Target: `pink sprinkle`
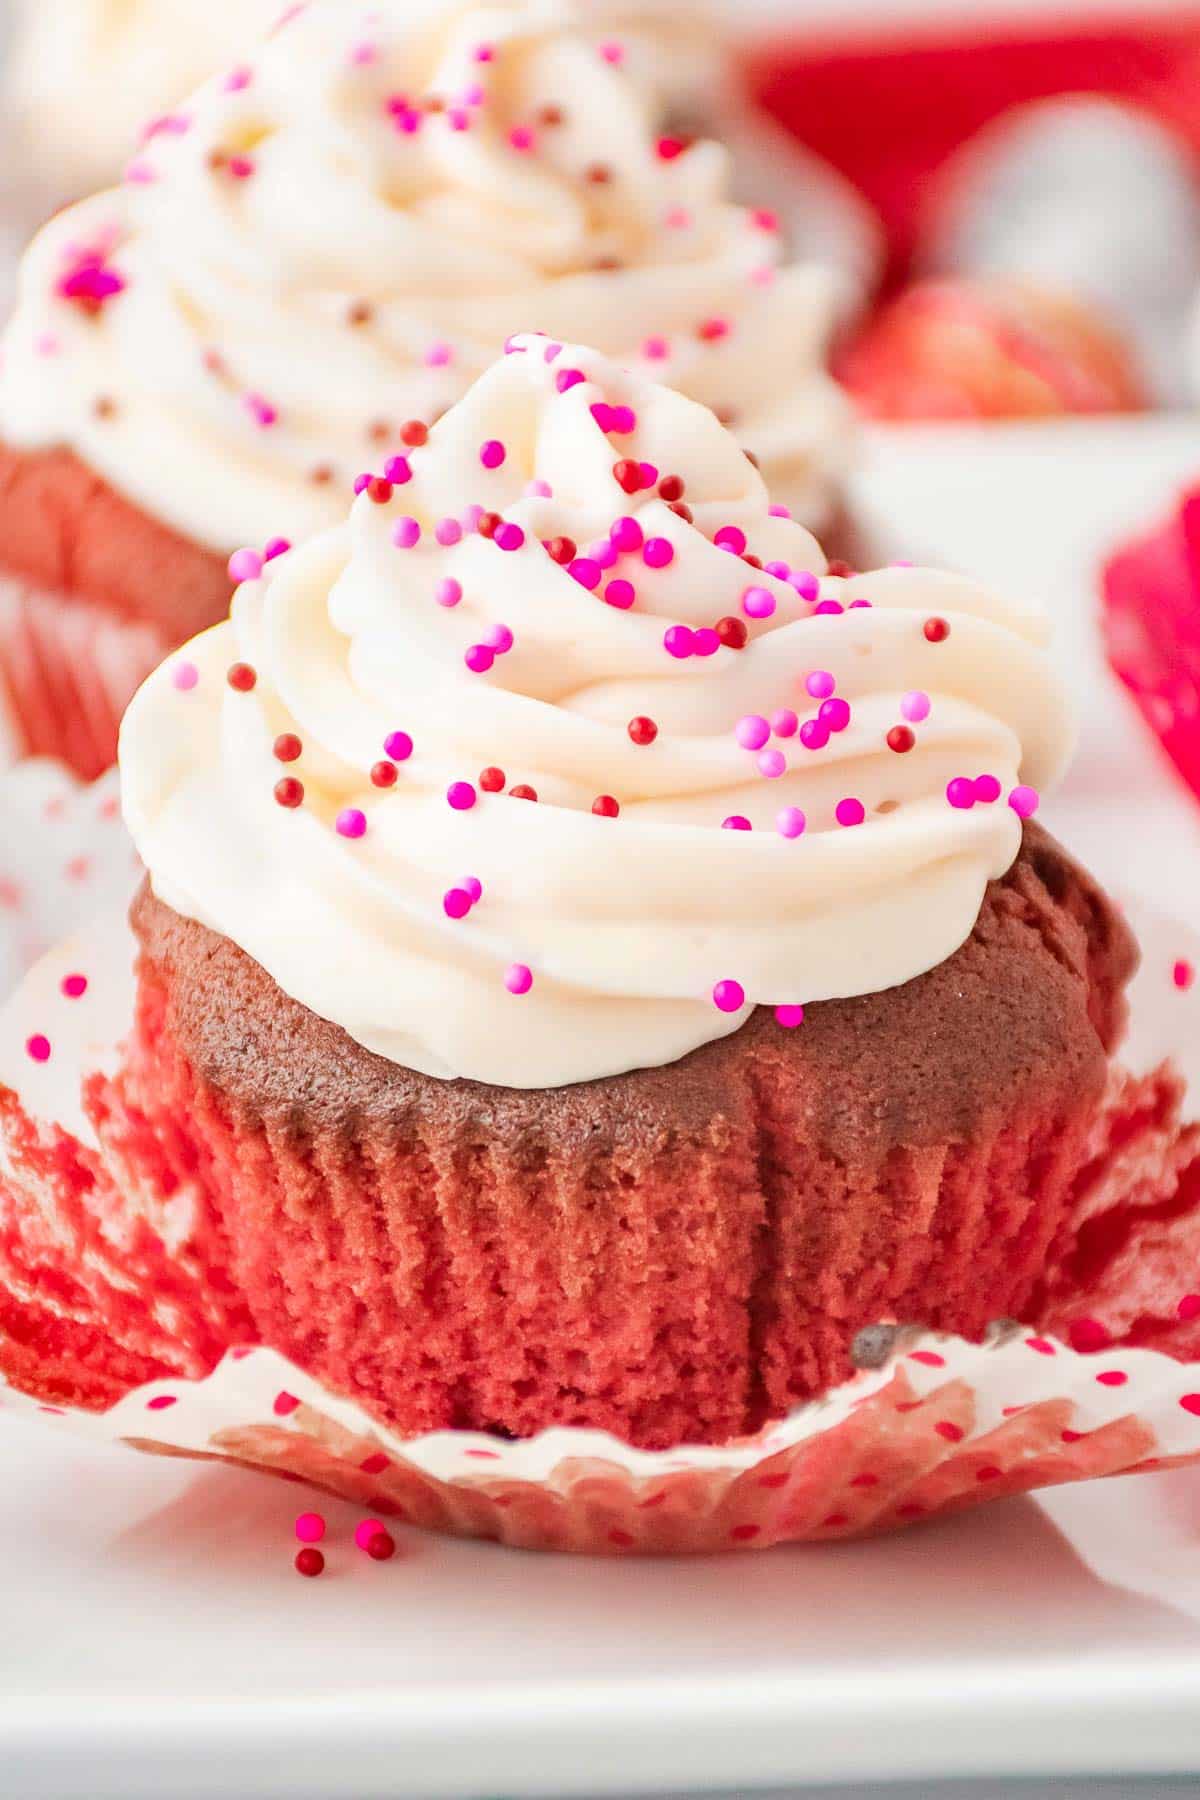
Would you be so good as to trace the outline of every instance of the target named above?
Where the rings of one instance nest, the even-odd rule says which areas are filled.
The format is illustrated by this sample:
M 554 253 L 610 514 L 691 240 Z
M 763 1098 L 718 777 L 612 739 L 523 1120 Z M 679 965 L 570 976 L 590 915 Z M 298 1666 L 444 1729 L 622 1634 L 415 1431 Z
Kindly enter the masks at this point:
M 385 741 L 384 747 L 387 755 L 394 761 L 402 763 L 410 759 L 413 753 L 413 741 L 408 733 L 401 731 L 395 731 L 390 734 Z
M 254 393 L 245 395 L 243 403 L 257 425 L 264 430 L 278 423 L 278 410 L 264 396 Z
M 524 491 L 525 497 L 538 498 L 553 498 L 553 490 L 550 484 L 541 478 L 534 478 L 526 484 Z
M 775 1017 L 780 1026 L 786 1029 L 796 1029 L 803 1023 L 805 1014 L 803 1005 L 782 1005 L 776 1008 Z
M 741 529 L 735 526 L 723 526 L 715 533 L 713 543 L 722 549 L 740 555 L 745 551 L 747 542 L 745 534 Z
M 623 62 L 625 55 L 625 47 L 618 42 L 610 41 L 603 43 L 600 47 L 600 54 L 604 61 L 615 66 Z
M 471 121 L 469 113 L 461 107 L 452 107 L 447 109 L 445 116 L 451 129 L 457 132 L 463 132 L 469 129 Z
M 636 598 L 636 591 L 632 583 L 621 577 L 607 583 L 604 592 L 604 599 L 609 605 L 621 610 L 628 610 L 634 605 Z
M 506 521 L 497 527 L 492 540 L 500 550 L 512 553 L 522 548 L 526 540 L 524 530 L 516 523 Z
M 176 664 L 172 674 L 173 685 L 179 692 L 189 692 L 194 690 L 199 683 L 200 675 L 198 668 L 191 662 L 184 661 Z
M 244 91 L 252 82 L 252 70 L 245 66 L 239 66 L 228 73 L 222 86 L 226 92 L 237 92 Z
M 504 444 L 498 440 L 486 440 L 480 449 L 479 456 L 481 464 L 487 469 L 494 470 L 502 466 L 505 462 L 507 453 Z
M 675 552 L 670 540 L 660 537 L 653 537 L 646 540 L 642 552 L 643 560 L 648 568 L 661 569 L 670 565 L 674 559 Z
M 35 1062 L 44 1064 L 50 1059 L 52 1052 L 49 1039 L 44 1034 L 34 1034 L 26 1040 L 26 1050 L 29 1057 Z
M 835 692 L 836 680 L 833 674 L 828 671 L 819 670 L 810 673 L 805 682 L 806 691 L 813 698 L 822 700 L 827 698 Z
M 903 718 L 912 723 L 920 723 L 927 719 L 931 710 L 931 702 L 929 696 L 924 691 L 917 690 L 905 694 L 901 699 L 900 710 Z
M 777 749 L 772 748 L 760 752 L 757 758 L 757 766 L 760 774 L 769 779 L 775 779 L 781 776 L 786 772 L 787 764 L 786 758 L 783 753 Z
M 519 997 L 529 993 L 533 985 L 533 975 L 528 966 L 521 964 L 513 964 L 507 971 L 505 977 L 505 986 L 510 993 Z
M 509 134 L 509 142 L 512 148 L 519 152 L 529 152 L 534 148 L 535 136 L 533 129 L 527 126 L 519 125 L 512 128 Z
M 949 782 L 946 789 L 946 798 L 950 806 L 958 810 L 970 810 L 974 806 L 976 797 L 974 781 L 965 777 L 956 777 Z
M 292 547 L 291 541 L 282 537 L 274 537 L 267 541 L 263 554 L 264 563 L 268 563 L 289 552 Z
M 321 1542 L 326 1534 L 326 1521 L 319 1513 L 309 1512 L 300 1515 L 295 1521 L 295 1536 L 300 1543 L 313 1544 Z
M 476 62 L 483 64 L 489 63 L 494 59 L 495 51 L 493 45 L 486 43 L 482 43 L 474 49 L 473 57 Z
M 795 735 L 798 729 L 799 721 L 796 713 L 790 709 L 780 709 L 773 714 L 770 721 L 773 734 L 777 737 L 786 739 Z
M 467 782 L 458 781 L 451 784 L 447 791 L 447 800 L 451 808 L 458 811 L 465 811 L 470 810 L 476 805 L 477 796 L 475 788 Z
M 365 1553 L 373 1539 L 386 1533 L 386 1529 L 383 1523 L 376 1519 L 364 1519 L 355 1528 L 354 1539 L 356 1547 Z
M 668 628 L 663 638 L 664 647 L 669 655 L 676 659 L 683 660 L 691 657 L 694 651 L 694 632 L 686 625 L 676 625 Z
M 1022 820 L 1031 817 L 1037 812 L 1040 802 L 1040 798 L 1036 790 L 1026 785 L 1019 785 L 1010 792 L 1008 804 Z
M 693 654 L 702 658 L 714 655 L 720 647 L 721 641 L 716 630 L 710 627 L 701 627 L 694 632 Z
M 760 750 L 768 741 L 770 734 L 770 726 L 766 718 L 759 715 L 746 715 L 737 722 L 734 732 L 735 739 L 742 748 L 752 751 Z
M 336 822 L 336 831 L 342 837 L 354 840 L 361 839 L 367 832 L 367 820 L 365 815 L 360 809 L 350 808 L 342 811 L 338 816 Z
M 693 215 L 689 209 L 679 204 L 666 209 L 663 215 L 663 224 L 667 229 L 676 230 L 685 230 L 691 227 Z
M 775 613 L 777 603 L 774 595 L 768 590 L 760 586 L 751 586 L 743 593 L 741 602 L 742 608 L 747 617 L 758 619 L 768 618 Z
M 67 998 L 74 999 L 80 998 L 88 991 L 88 978 L 81 974 L 68 974 L 61 983 L 61 991 Z
M 792 515 L 790 507 L 782 504 L 771 504 L 768 508 L 768 513 L 770 517 L 785 518 L 791 518 Z
M 1002 786 L 997 777 L 989 773 L 976 778 L 974 785 L 974 796 L 976 801 L 985 804 L 993 804 L 999 799 L 1002 791 Z
M 835 810 L 835 816 L 839 825 L 846 827 L 861 825 L 865 818 L 865 807 L 861 801 L 851 796 L 839 801 Z
M 493 668 L 495 660 L 495 654 L 490 648 L 483 644 L 476 644 L 469 647 L 464 656 L 464 662 L 470 671 L 477 674 L 485 674 Z
M 434 591 L 434 596 L 437 603 L 444 608 L 454 608 L 462 601 L 463 591 L 461 584 L 456 578 L 447 576 L 439 580 Z
M 412 470 L 408 458 L 402 455 L 397 455 L 388 459 L 384 467 L 384 477 L 395 486 L 407 485 L 412 480 Z
M 241 180 L 249 179 L 255 171 L 255 164 L 252 158 L 238 153 L 230 156 L 226 165 L 229 173 L 234 179 Z
M 820 590 L 819 578 L 810 572 L 806 571 L 796 571 L 789 578 L 789 582 L 800 598 L 810 602 L 817 600 Z
M 483 893 L 483 886 L 479 879 L 469 875 L 459 884 L 467 894 L 473 906 L 481 901 Z
M 589 545 L 585 553 L 588 559 L 596 562 L 601 569 L 606 571 L 614 566 L 618 559 L 618 551 L 609 537 Z
M 1179 959 L 1173 964 L 1172 977 L 1174 986 L 1181 991 L 1187 991 L 1193 984 L 1195 977 L 1195 971 L 1193 965 L 1187 959 Z
M 461 541 L 463 534 L 462 527 L 458 520 L 451 517 L 446 517 L 437 522 L 434 533 L 437 543 L 443 547 L 452 547 Z
M 427 367 L 443 367 L 449 365 L 453 359 L 453 349 L 449 344 L 439 341 L 430 345 L 426 351 L 424 360 Z
M 741 984 L 731 978 L 717 982 L 712 993 L 713 1002 L 717 1009 L 727 1014 L 739 1011 L 745 1004 L 745 993 Z
M 595 590 L 599 585 L 603 572 L 595 561 L 586 557 L 577 557 L 568 565 L 567 572 L 581 585 L 590 590 Z
M 443 899 L 443 906 L 446 916 L 454 920 L 461 920 L 470 913 L 472 902 L 468 892 L 461 888 L 453 888 L 446 892 Z
M 805 833 L 807 822 L 805 814 L 798 808 L 790 806 L 782 809 L 776 816 L 776 829 L 779 835 L 787 839 L 796 839 Z
M 649 361 L 659 361 L 666 360 L 670 354 L 668 341 L 660 336 L 651 336 L 644 341 L 642 347 L 642 357 Z
M 625 516 L 616 520 L 610 529 L 610 539 L 620 553 L 631 553 L 641 549 L 644 541 L 643 529 L 634 517 Z
M 722 829 L 729 830 L 748 831 L 752 829 L 751 821 L 743 815 L 731 815 L 722 822 Z
M 236 583 L 241 583 L 258 579 L 263 574 L 264 558 L 256 549 L 244 548 L 235 552 L 229 559 L 228 572 L 230 579 Z
M 484 636 L 484 644 L 498 655 L 504 655 L 511 651 L 514 641 L 514 635 L 510 628 L 501 622 L 489 627 Z
M 419 522 L 411 516 L 405 516 L 398 520 L 393 529 L 392 538 L 393 544 L 399 549 L 412 549 L 419 543 L 421 536 L 421 528 Z
M 773 560 L 765 564 L 765 572 L 780 580 L 786 581 L 791 573 L 789 564 L 781 561 Z

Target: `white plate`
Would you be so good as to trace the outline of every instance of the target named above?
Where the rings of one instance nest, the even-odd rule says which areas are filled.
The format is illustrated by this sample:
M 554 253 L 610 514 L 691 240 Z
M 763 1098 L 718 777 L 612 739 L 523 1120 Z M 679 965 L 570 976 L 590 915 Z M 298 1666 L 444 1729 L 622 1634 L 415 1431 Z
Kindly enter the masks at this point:
M 1200 1769 L 1200 1470 L 1111 1482 L 1000 1505 L 894 1539 L 702 1561 L 641 1563 L 539 1558 L 404 1534 L 402 1558 L 378 1567 L 347 1546 L 353 1512 L 330 1502 L 329 1574 L 308 1584 L 291 1572 L 291 1525 L 304 1491 L 232 1470 L 150 1461 L 7 1419 L 0 1434 L 0 1794 L 26 1800 L 366 1799 L 370 1796 L 572 1795 L 865 1780 L 1162 1773 Z M 1087 702 L 1084 761 L 1055 809 L 1059 830 L 1087 848 L 1099 872 L 1198 917 L 1200 809 L 1171 782 L 1105 675 L 1086 626 L 1094 596 L 1088 567 L 1108 538 L 1159 505 L 1200 459 L 1200 429 L 1133 425 L 1017 434 L 880 436 L 862 483 L 863 504 L 896 553 L 918 548 L 1010 584 L 1035 579 L 1055 602 Z

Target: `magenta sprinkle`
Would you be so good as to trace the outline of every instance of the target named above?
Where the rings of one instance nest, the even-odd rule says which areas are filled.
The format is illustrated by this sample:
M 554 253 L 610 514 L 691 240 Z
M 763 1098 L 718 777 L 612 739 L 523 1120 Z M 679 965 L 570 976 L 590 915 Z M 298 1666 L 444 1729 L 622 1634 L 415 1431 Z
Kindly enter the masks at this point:
M 584 373 L 577 369 L 561 369 L 556 373 L 555 382 L 556 389 L 560 394 L 564 394 L 574 387 L 585 381 Z
M 646 540 L 642 550 L 643 560 L 647 567 L 658 569 L 666 568 L 674 561 L 675 549 L 669 540 L 659 537 L 653 537 Z
M 959 777 L 951 780 L 946 787 L 946 799 L 953 808 L 961 810 L 969 810 L 975 805 L 975 783 L 969 778 Z
M 985 804 L 992 804 L 999 800 L 1002 792 L 1002 785 L 996 776 L 989 773 L 976 778 L 974 785 L 974 794 L 976 801 Z
M 38 1063 L 45 1063 L 51 1058 L 52 1049 L 49 1039 L 43 1034 L 38 1033 L 29 1037 L 26 1042 L 26 1051 L 30 1059 Z
M 467 916 L 471 909 L 472 902 L 468 892 L 460 888 L 453 888 L 446 892 L 443 899 L 443 908 L 446 916 L 454 920 L 459 920 Z
M 393 529 L 392 536 L 393 545 L 401 549 L 412 549 L 419 543 L 421 536 L 421 528 L 419 522 L 410 516 L 406 516 L 399 519 Z
M 494 470 L 502 466 L 505 462 L 507 453 L 504 444 L 498 440 L 489 440 L 484 442 L 480 449 L 479 458 L 483 467 L 489 470 Z
M 585 554 L 588 560 L 594 561 L 605 572 L 614 567 L 618 560 L 618 551 L 609 537 L 588 546 Z
M 656 465 L 646 461 L 642 461 L 637 465 L 640 471 L 642 487 L 646 489 L 653 488 L 659 481 L 659 470 Z
M 789 578 L 789 582 L 800 598 L 810 602 L 817 600 L 820 590 L 819 577 L 807 571 L 796 571 Z
M 451 517 L 446 517 L 437 522 L 434 532 L 435 538 L 438 544 L 443 547 L 452 547 L 461 541 L 463 534 L 462 527 L 458 520 Z
M 918 690 L 906 693 L 901 699 L 900 708 L 902 717 L 911 723 L 920 723 L 927 719 L 931 710 L 931 702 L 927 693 Z
M 513 964 L 507 971 L 505 977 L 505 985 L 510 994 L 520 997 L 529 993 L 533 985 L 533 975 L 528 966 L 521 964 Z
M 453 608 L 461 602 L 463 595 L 462 587 L 459 581 L 455 578 L 447 576 L 438 581 L 434 591 L 434 597 L 439 605 L 446 608 Z
M 791 571 L 788 564 L 777 560 L 765 563 L 764 568 L 765 572 L 780 580 L 787 581 Z
M 263 562 L 268 563 L 289 552 L 292 547 L 291 541 L 282 537 L 275 537 L 268 540 L 263 553 Z
M 370 1543 L 377 1537 L 386 1535 L 385 1527 L 382 1522 L 376 1519 L 364 1519 L 355 1527 L 354 1540 L 357 1548 L 366 1552 Z
M 636 519 L 628 516 L 617 519 L 610 529 L 610 539 L 620 553 L 631 553 L 641 549 L 644 541 L 643 529 Z
M 454 353 L 452 346 L 442 341 L 435 341 L 425 352 L 424 360 L 427 367 L 443 367 L 448 365 L 453 361 Z
M 751 820 L 742 815 L 731 815 L 722 822 L 722 829 L 728 830 L 745 831 L 752 830 Z
M 842 615 L 845 610 L 841 603 L 831 599 L 819 601 L 814 610 L 814 616 L 826 615 L 827 616 Z
M 781 1005 L 776 1008 L 775 1015 L 778 1024 L 785 1029 L 796 1029 L 804 1022 L 804 1007 L 800 1005 Z
M 451 784 L 447 791 L 447 800 L 451 808 L 458 811 L 465 811 L 470 810 L 475 806 L 477 797 L 475 788 L 469 783 L 462 781 L 458 781 Z
M 401 731 L 394 731 L 385 739 L 384 748 L 387 754 L 394 762 L 401 763 L 410 759 L 413 753 L 413 741 L 408 733 Z
M 616 435 L 628 435 L 635 431 L 637 426 L 637 416 L 633 409 L 626 405 L 618 405 L 610 408 L 610 423 L 609 430 Z
M 633 606 L 636 598 L 636 592 L 632 583 L 622 578 L 617 578 L 607 584 L 604 591 L 604 598 L 609 605 L 621 610 L 628 610 Z
M 1008 804 L 1022 820 L 1031 817 L 1037 812 L 1040 802 L 1040 797 L 1035 789 L 1026 785 L 1019 785 L 1010 792 Z
M 365 814 L 359 809 L 350 808 L 344 810 L 338 815 L 335 828 L 339 835 L 352 840 L 361 839 L 367 832 L 367 820 Z
M 713 655 L 720 648 L 721 640 L 716 630 L 710 627 L 702 627 L 695 630 L 693 642 L 693 654 L 703 658 Z
M 263 571 L 265 558 L 258 551 L 250 548 L 246 548 L 236 551 L 229 560 L 228 571 L 231 580 L 238 584 L 258 579 Z
M 468 648 L 464 656 L 464 662 L 470 671 L 477 674 L 484 674 L 490 671 L 494 665 L 495 659 L 495 653 L 487 646 L 483 644 L 475 644 Z
M 747 617 L 758 619 L 768 618 L 775 613 L 777 604 L 775 597 L 768 589 L 760 586 L 751 586 L 744 591 L 741 602 L 742 608 Z
M 526 540 L 524 531 L 518 524 L 511 522 L 504 522 L 496 529 L 492 540 L 501 551 L 514 552 L 522 548 Z
M 369 486 L 373 478 L 368 471 L 360 474 L 354 479 L 353 490 L 355 496 L 361 495 Z
M 801 726 L 798 734 L 801 743 L 807 749 L 813 751 L 825 748 L 829 741 L 829 730 L 818 718 L 805 721 Z
M 830 732 L 840 733 L 848 727 L 851 717 L 851 709 L 847 701 L 842 698 L 831 698 L 822 702 L 818 715 L 820 722 L 826 726 Z
M 488 628 L 483 640 L 487 647 L 498 655 L 505 655 L 512 649 L 514 642 L 514 636 L 510 628 L 502 623 L 498 623 Z
M 472 907 L 481 901 L 483 893 L 483 886 L 479 879 L 473 876 L 468 876 L 461 881 L 460 886 L 468 894 Z
M 798 808 L 790 806 L 782 809 L 776 816 L 776 829 L 779 835 L 787 839 L 796 839 L 805 833 L 807 822 L 805 814 Z
M 734 729 L 734 736 L 739 745 L 746 750 L 755 751 L 759 750 L 767 743 L 770 736 L 770 726 L 767 719 L 759 715 L 747 715 L 739 719 Z
M 712 992 L 713 1004 L 723 1013 L 732 1013 L 741 1009 L 745 1004 L 745 994 L 742 985 L 735 980 L 728 979 L 717 982 Z
M 806 691 L 812 698 L 823 700 L 834 694 L 836 686 L 836 680 L 832 673 L 825 671 L 813 671 L 807 678 L 805 684 Z
M 865 818 L 865 807 L 861 801 L 851 796 L 840 800 L 835 809 L 835 816 L 839 825 L 846 827 L 861 825 Z
M 797 715 L 793 710 L 787 708 L 778 710 L 772 714 L 770 722 L 773 734 L 777 737 L 786 739 L 794 736 L 798 730 L 799 722 Z
M 408 485 L 412 478 L 412 470 L 408 458 L 402 455 L 396 455 L 389 458 L 384 466 L 384 478 L 396 486 Z
M 792 515 L 790 507 L 783 504 L 771 504 L 768 508 L 768 514 L 772 517 L 790 519 Z
M 715 545 L 724 550 L 740 555 L 745 551 L 747 542 L 745 534 L 738 526 L 725 526 L 718 529 L 714 536 L 713 541 Z
M 763 777 L 769 779 L 777 779 L 787 771 L 787 762 L 783 752 L 772 748 L 760 752 L 757 758 L 757 768 Z
M 67 998 L 76 999 L 80 998 L 87 992 L 89 984 L 87 977 L 81 974 L 70 974 L 64 978 L 61 984 L 61 991 Z
M 587 589 L 594 591 L 599 585 L 603 572 L 599 565 L 592 559 L 585 557 L 576 557 L 567 567 L 568 574 Z
M 314 1544 L 322 1541 L 326 1533 L 326 1522 L 322 1515 L 314 1512 L 302 1513 L 296 1520 L 294 1529 L 297 1540 L 305 1544 Z
M 669 628 L 664 635 L 664 647 L 671 657 L 682 660 L 691 657 L 694 652 L 694 634 L 691 628 L 683 625 L 676 625 Z
M 262 395 L 251 393 L 244 396 L 244 405 L 258 426 L 264 430 L 276 425 L 279 416 L 277 408 Z

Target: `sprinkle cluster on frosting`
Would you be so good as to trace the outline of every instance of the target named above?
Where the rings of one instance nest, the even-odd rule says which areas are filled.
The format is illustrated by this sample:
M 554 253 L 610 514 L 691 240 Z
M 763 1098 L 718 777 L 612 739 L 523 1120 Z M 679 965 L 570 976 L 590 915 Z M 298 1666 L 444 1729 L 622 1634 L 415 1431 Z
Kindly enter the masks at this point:
M 20 446 L 66 441 L 119 489 L 190 537 L 218 549 L 276 528 L 294 540 L 337 522 L 341 487 L 367 458 L 401 454 L 489 365 L 506 331 L 529 322 L 590 342 L 709 404 L 761 458 L 778 492 L 815 519 L 827 505 L 844 455 L 846 410 L 822 365 L 832 294 L 822 271 L 786 266 L 776 215 L 730 203 L 728 158 L 719 145 L 662 132 L 645 85 L 628 74 L 622 42 L 589 29 L 584 0 L 507 0 L 490 7 L 454 0 L 315 0 L 292 8 L 255 54 L 215 77 L 184 106 L 152 122 L 122 187 L 59 216 L 27 255 L 0 383 L 0 433 Z
M 534 333 L 510 341 L 507 354 L 420 443 L 360 476 L 350 524 L 294 552 L 240 550 L 234 620 L 202 638 L 153 677 L 130 711 L 121 745 L 127 816 L 161 897 L 237 940 L 293 995 L 376 1051 L 426 1072 L 520 1086 L 555 1085 L 669 1060 L 740 1025 L 752 1005 L 772 1005 L 785 1029 L 801 1025 L 805 1003 L 900 983 L 951 954 L 972 929 L 986 882 L 1009 867 L 1040 783 L 1057 772 L 1068 746 L 1067 710 L 1043 650 L 1041 623 L 958 578 L 909 568 L 831 573 L 814 538 L 777 505 L 737 442 L 703 408 L 588 351 Z

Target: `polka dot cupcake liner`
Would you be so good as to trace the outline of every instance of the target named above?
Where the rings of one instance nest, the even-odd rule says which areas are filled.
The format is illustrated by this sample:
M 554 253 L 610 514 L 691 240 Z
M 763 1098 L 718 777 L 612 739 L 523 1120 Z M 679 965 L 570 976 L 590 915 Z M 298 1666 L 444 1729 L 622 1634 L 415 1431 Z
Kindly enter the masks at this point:
M 1122 1310 L 1145 1315 L 1147 1270 L 1158 1285 L 1178 1279 L 1178 1244 L 1167 1266 L 1151 1232 L 1146 1254 L 1106 1299 L 1110 1320 L 1073 1318 L 1066 1300 L 1055 1333 L 1002 1322 L 981 1345 L 912 1328 L 876 1330 L 855 1379 L 753 1437 L 723 1446 L 641 1452 L 600 1431 L 557 1427 L 523 1442 L 451 1430 L 404 1441 L 271 1349 L 249 1345 L 238 1300 L 208 1281 L 186 1170 L 165 1181 L 171 1146 L 151 1158 L 117 1105 L 118 1046 L 133 1018 L 132 941 L 119 904 L 132 880 L 130 849 L 116 821 L 112 784 L 86 790 L 45 768 L 0 782 L 0 834 L 53 808 L 53 826 L 31 836 L 25 870 L 39 869 L 46 910 L 59 924 L 85 920 L 103 891 L 101 913 L 38 961 L 0 1014 L 0 1366 L 8 1373 L 0 1408 L 152 1454 L 226 1460 L 307 1483 L 414 1526 L 534 1549 L 613 1554 L 735 1551 L 891 1529 L 1037 1487 L 1200 1460 L 1200 1292 L 1173 1297 L 1174 1354 L 1120 1342 Z M 1131 920 L 1150 949 L 1135 986 L 1127 1064 L 1141 1071 L 1172 1057 L 1195 1096 L 1200 1090 L 1200 938 L 1175 923 L 1140 914 Z M 66 852 L 89 858 L 88 899 L 63 876 Z M 23 960 L 11 915 L 0 914 L 10 964 Z

